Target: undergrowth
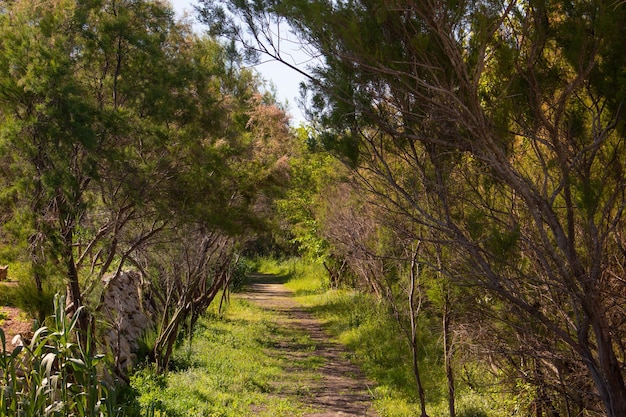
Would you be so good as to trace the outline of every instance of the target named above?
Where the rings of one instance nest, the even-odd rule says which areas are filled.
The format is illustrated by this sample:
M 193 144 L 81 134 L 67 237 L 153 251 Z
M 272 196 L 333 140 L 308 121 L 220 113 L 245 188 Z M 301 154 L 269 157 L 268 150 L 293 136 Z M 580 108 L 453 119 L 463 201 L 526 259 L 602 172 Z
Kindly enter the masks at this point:
M 214 306 L 198 323 L 193 339 L 179 346 L 173 357 L 171 371 L 165 376 L 156 376 L 151 366 L 145 366 L 132 377 L 131 384 L 136 393 L 142 415 L 165 416 L 218 416 L 222 417 L 259 416 L 300 416 L 308 409 L 296 399 L 283 395 L 282 390 L 286 383 L 293 384 L 298 381 L 290 381 L 286 367 L 291 365 L 286 358 L 280 356 L 273 343 L 288 338 L 300 338 L 297 343 L 306 343 L 302 335 L 287 333 L 275 324 L 275 316 L 242 299 L 233 297 L 225 310 L 219 313 Z
M 362 368 L 368 377 L 374 381 L 375 406 L 381 416 L 395 417 L 414 416 L 420 413 L 408 345 L 390 311 L 383 302 L 379 301 L 372 295 L 348 289 L 329 289 L 326 272 L 321 265 L 311 265 L 299 259 L 291 259 L 286 261 L 266 260 L 256 261 L 262 273 L 283 275 L 288 278 L 287 286 L 296 292 L 297 300 L 304 305 L 323 322 L 327 331 L 338 341 L 348 348 L 350 358 Z M 447 400 L 447 388 L 444 370 L 438 318 L 423 318 L 418 332 L 420 336 L 420 368 L 426 392 L 428 414 L 432 417 L 449 416 Z M 483 389 L 473 389 L 459 377 L 457 383 L 456 407 L 457 417 L 503 417 L 512 415 L 506 407 L 507 399 L 501 394 Z M 486 375 L 481 383 L 490 384 Z
M 0 416 L 90 416 L 97 417 L 122 415 L 122 409 L 117 406 L 115 388 L 105 378 L 106 356 L 94 352 L 90 331 L 84 345 L 77 341 L 77 320 L 83 310 L 79 309 L 70 320 L 65 313 L 65 297 L 55 296 L 53 306 L 53 315 L 47 320 L 48 326 L 38 328 L 29 342 L 9 350 L 4 332 L 0 328 Z

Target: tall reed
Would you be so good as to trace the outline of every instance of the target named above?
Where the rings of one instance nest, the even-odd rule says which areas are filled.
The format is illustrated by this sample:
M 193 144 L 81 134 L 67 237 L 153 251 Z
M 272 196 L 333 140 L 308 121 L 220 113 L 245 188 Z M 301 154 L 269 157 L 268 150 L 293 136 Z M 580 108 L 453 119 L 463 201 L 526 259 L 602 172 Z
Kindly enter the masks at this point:
M 106 365 L 105 355 L 94 352 L 94 345 L 91 333 L 88 333 L 85 345 L 81 344 L 77 335 L 77 322 L 82 310 L 77 311 L 70 319 L 65 314 L 65 297 L 56 295 L 54 299 L 54 313 L 49 320 L 50 325 L 38 328 L 29 343 L 8 350 L 4 332 L 0 328 L 0 415 L 9 416 L 108 416 L 116 416 L 122 413 L 115 403 L 115 391 L 111 385 L 106 383 L 103 378 L 103 371 Z

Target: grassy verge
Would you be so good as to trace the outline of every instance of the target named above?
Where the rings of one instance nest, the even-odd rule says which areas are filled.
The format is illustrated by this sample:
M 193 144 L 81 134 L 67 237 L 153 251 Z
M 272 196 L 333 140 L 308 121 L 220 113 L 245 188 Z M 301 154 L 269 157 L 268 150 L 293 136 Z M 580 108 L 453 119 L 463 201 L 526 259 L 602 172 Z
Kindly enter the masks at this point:
M 306 335 L 282 328 L 276 324 L 276 315 L 233 295 L 225 312 L 218 314 L 214 308 L 200 321 L 191 344 L 182 341 L 173 358 L 173 370 L 166 376 L 155 376 L 149 367 L 137 372 L 131 381 L 137 400 L 137 414 L 152 416 L 299 416 L 311 411 L 305 404 L 308 393 L 306 381 L 317 377 L 316 368 L 322 362 L 314 355 L 315 347 Z M 297 299 L 326 324 L 326 329 L 341 343 L 347 346 L 350 359 L 359 364 L 376 386 L 373 390 L 377 412 L 384 417 L 399 417 L 420 415 L 407 346 L 388 310 L 369 295 L 347 290 L 330 290 L 324 280 L 325 272 L 322 266 L 306 264 L 298 260 L 285 261 L 257 260 L 254 268 L 261 273 L 275 275 L 297 294 Z M 443 370 L 439 335 L 435 326 L 428 322 L 420 329 L 422 350 L 420 365 L 426 387 L 427 409 L 430 417 L 448 417 L 445 376 Z M 502 417 L 512 415 L 504 406 L 506 399 L 485 391 L 472 390 L 462 377 L 457 379 L 457 417 Z M 285 357 L 279 346 L 291 343 L 310 347 L 311 354 L 301 358 Z M 463 372 L 482 378 L 481 373 L 467 365 Z
M 166 376 L 156 377 L 149 367 L 136 373 L 132 380 L 132 387 L 136 390 L 138 407 L 142 415 L 171 416 L 298 416 L 309 410 L 299 399 L 306 394 L 305 389 L 297 390 L 301 378 L 314 377 L 316 364 L 315 357 L 304 358 L 298 363 L 283 356 L 277 346 L 284 343 L 312 344 L 305 335 L 286 331 L 274 324 L 275 318 L 273 314 L 243 300 L 233 297 L 225 312 L 219 314 L 214 310 L 201 320 L 191 343 L 185 342 L 178 348 L 173 359 L 173 370 Z M 289 371 L 295 366 L 299 368 L 298 377 Z M 309 369 L 310 375 L 303 377 L 302 369 Z
M 262 258 L 255 261 L 254 266 L 257 271 L 264 274 L 270 274 L 285 277 L 285 286 L 295 292 L 297 296 L 302 297 L 314 295 L 319 295 L 325 293 L 328 288 L 328 282 L 324 280 L 326 272 L 322 265 L 305 262 L 298 258 L 292 258 L 280 261 L 273 259 Z
M 296 258 L 282 262 L 264 259 L 256 264 L 262 272 L 287 276 L 289 280 L 286 285 L 296 292 L 298 301 L 309 308 L 312 313 L 322 320 L 328 332 L 338 341 L 348 348 L 352 360 L 360 365 L 370 379 L 375 381 L 375 407 L 381 416 L 398 417 L 419 415 L 419 405 L 412 372 L 408 346 L 392 316 L 384 305 L 369 295 L 349 290 L 330 290 L 325 282 L 326 273 L 322 266 L 307 264 Z M 425 321 L 419 331 L 422 350 L 420 356 L 420 367 L 426 391 L 428 412 L 431 417 L 449 416 L 447 405 L 447 390 L 437 320 Z M 506 408 L 507 399 L 499 394 L 484 389 L 480 390 L 471 389 L 468 383 L 462 378 L 457 379 L 456 411 L 458 417 L 503 417 L 512 415 Z M 474 381 L 478 385 L 489 384 L 486 380 Z M 468 375 L 472 368 L 469 364 L 463 372 Z M 480 375 L 480 371 L 471 371 L 474 375 Z

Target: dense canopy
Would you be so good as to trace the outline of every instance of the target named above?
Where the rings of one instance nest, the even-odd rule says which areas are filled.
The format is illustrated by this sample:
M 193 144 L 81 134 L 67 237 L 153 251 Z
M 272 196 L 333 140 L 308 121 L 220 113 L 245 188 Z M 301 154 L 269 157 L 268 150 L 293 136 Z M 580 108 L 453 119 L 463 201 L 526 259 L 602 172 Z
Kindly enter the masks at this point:
M 248 50 L 281 56 L 271 28 L 287 24 L 318 57 L 307 71 L 310 112 L 319 144 L 342 158 L 352 170 L 361 201 L 373 209 L 350 215 L 368 227 L 360 234 L 337 233 L 338 215 L 329 232 L 339 255 L 358 265 L 371 264 L 360 273 L 381 295 L 398 269 L 393 260 L 404 258 L 405 271 L 414 271 L 415 261 L 458 290 L 466 305 L 454 313 L 458 326 L 473 325 L 484 350 L 517 378 L 536 385 L 541 403 L 538 413 L 561 415 L 596 412 L 612 416 L 626 415 L 625 360 L 624 209 L 626 205 L 624 166 L 625 28 L 626 8 L 620 2 L 482 1 L 291 1 L 220 2 L 204 1 L 203 17 L 209 26 L 239 39 Z M 379 273 L 371 267 L 373 261 L 381 264 Z M 357 204 L 343 199 L 338 204 Z
M 244 257 L 297 254 L 326 268 L 329 286 L 368 294 L 393 317 L 405 341 L 422 417 L 426 417 L 435 382 L 424 380 L 424 365 L 441 368 L 449 415 L 455 416 L 459 385 L 476 390 L 470 372 L 482 373 L 479 382 L 501 386 L 511 402 L 499 406 L 538 416 L 626 416 L 626 235 L 626 112 L 626 5 L 619 1 L 482 0 L 201 1 L 196 12 L 208 35 L 199 35 L 160 1 L 136 0 L 53 1 L 15 0 L 0 4 L 0 261 L 19 271 L 20 284 L 31 296 L 24 305 L 42 320 L 51 312 L 53 292 L 67 291 L 67 311 L 77 322 L 83 345 L 97 326 L 103 277 L 133 268 L 149 283 L 159 312 L 151 354 L 160 371 L 166 370 L 179 333 L 192 327 L 220 291 L 227 291 Z M 302 89 L 309 125 L 291 130 L 286 113 L 247 64 L 268 56 L 307 76 Z M 293 63 L 283 44 L 286 29 L 313 58 L 301 67 Z M 431 348 L 436 359 L 424 361 Z

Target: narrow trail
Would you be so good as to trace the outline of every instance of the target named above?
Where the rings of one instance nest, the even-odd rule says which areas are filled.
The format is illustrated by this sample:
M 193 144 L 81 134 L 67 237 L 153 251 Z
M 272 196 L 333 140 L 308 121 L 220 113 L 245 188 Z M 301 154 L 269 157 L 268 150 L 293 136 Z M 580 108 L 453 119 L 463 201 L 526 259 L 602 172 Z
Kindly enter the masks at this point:
M 357 366 L 353 364 L 346 358 L 347 354 L 345 347 L 332 341 L 324 331 L 320 322 L 295 301 L 293 292 L 283 285 L 279 277 L 256 275 L 243 293 L 239 293 L 238 296 L 278 315 L 278 325 L 287 330 L 291 329 L 308 334 L 314 345 L 314 351 L 310 346 L 282 341 L 276 347 L 285 357 L 294 359 L 314 355 L 322 361 L 317 369 L 318 377 L 314 378 L 303 376 L 300 382 L 304 385 L 307 395 L 301 398 L 305 405 L 315 411 L 303 415 L 307 417 L 354 416 L 378 417 L 377 413 L 373 410 L 369 390 L 371 386 Z M 290 387 L 284 387 L 284 391 L 289 395 Z M 296 368 L 287 370 L 296 373 L 300 371 Z M 290 388 L 303 391 L 302 386 Z

